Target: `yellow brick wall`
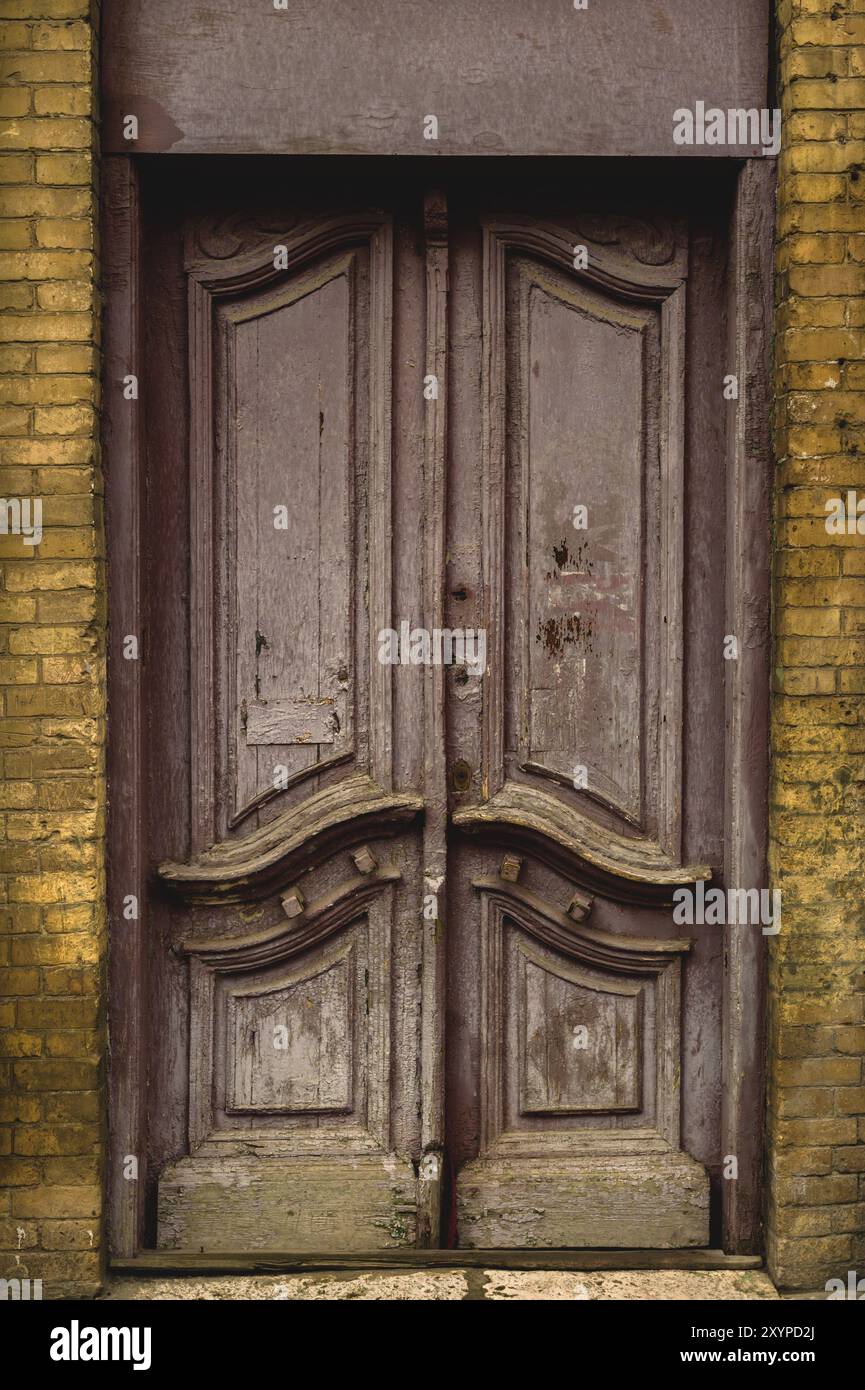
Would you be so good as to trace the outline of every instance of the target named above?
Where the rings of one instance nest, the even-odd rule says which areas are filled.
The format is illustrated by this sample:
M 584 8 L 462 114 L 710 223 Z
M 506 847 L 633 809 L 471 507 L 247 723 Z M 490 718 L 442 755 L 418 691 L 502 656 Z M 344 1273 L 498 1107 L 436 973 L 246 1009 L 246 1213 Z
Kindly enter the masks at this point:
M 101 1201 L 102 1098 L 98 1086 L 102 1052 L 104 921 L 103 863 L 104 587 L 98 447 L 98 325 L 95 194 L 95 36 L 99 21 L 88 0 L 2 0 L 0 34 L 0 496 L 42 499 L 43 539 L 28 548 L 19 534 L 0 535 L 0 697 L 2 701 L 0 810 L 0 1276 L 41 1278 L 46 1299 L 94 1290 L 99 1277 Z
M 865 820 L 865 536 L 827 533 L 825 502 L 852 489 L 865 492 L 865 0 L 779 0 L 782 133 L 778 191 L 775 435 L 777 456 L 771 860 L 773 881 L 783 892 L 783 929 L 771 946 L 767 1243 L 771 1271 L 780 1285 L 822 1289 L 827 1278 L 865 1265 Z

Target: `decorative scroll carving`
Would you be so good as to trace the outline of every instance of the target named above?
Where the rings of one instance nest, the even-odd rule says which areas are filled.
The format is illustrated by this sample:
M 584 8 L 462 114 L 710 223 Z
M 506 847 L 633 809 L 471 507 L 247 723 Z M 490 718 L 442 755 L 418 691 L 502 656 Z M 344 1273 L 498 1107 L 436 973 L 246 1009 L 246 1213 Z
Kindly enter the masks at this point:
M 186 901 L 216 902 L 242 902 L 260 899 L 287 885 L 303 869 L 320 862 L 335 848 L 347 848 L 372 836 L 389 835 L 412 822 L 423 811 L 423 798 L 406 794 L 385 794 L 369 777 L 355 775 L 329 787 L 293 807 L 244 840 L 228 840 L 216 844 L 189 863 L 164 862 L 159 868 L 160 878 Z
M 652 221 L 627 215 L 591 214 L 580 214 L 579 226 L 575 233 L 576 237 L 595 242 L 601 245 L 614 245 L 644 264 L 655 266 L 667 265 L 672 261 L 677 249 L 676 229 L 670 222 Z
M 537 787 L 510 781 L 487 803 L 459 808 L 453 815 L 454 824 L 467 833 L 490 839 L 497 845 L 506 843 L 516 849 L 530 847 L 541 857 L 609 899 L 629 904 L 647 905 L 671 903 L 675 886 L 712 878 L 710 865 L 678 863 L 665 855 L 651 839 L 625 837 L 603 827 L 579 811 Z
M 253 217 L 241 211 L 206 220 L 198 219 L 191 234 L 187 239 L 187 260 L 221 260 L 230 258 L 267 239 L 273 244 L 278 244 L 296 224 L 297 218 L 290 214 Z

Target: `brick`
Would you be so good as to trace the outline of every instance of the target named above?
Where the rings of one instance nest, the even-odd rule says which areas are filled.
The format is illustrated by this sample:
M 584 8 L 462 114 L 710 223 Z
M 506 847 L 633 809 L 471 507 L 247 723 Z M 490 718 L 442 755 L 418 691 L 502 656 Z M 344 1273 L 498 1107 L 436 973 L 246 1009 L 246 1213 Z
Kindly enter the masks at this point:
M 37 407 L 34 414 L 34 429 L 37 434 L 49 434 L 69 436 L 79 434 L 91 434 L 95 432 L 96 418 L 93 407 L 88 404 L 81 405 Z M 73 319 L 85 318 L 89 320 L 90 315 L 73 315 L 58 316 Z
M 0 323 L 0 332 L 7 341 L 32 341 L 65 339 L 72 340 L 88 340 L 93 337 L 94 325 L 92 315 L 88 313 L 33 313 L 6 319 Z
M 30 218 L 34 216 L 59 217 L 88 217 L 91 212 L 92 192 L 86 188 L 46 188 L 28 184 L 12 188 L 0 188 L 0 215 Z
M 101 1209 L 101 1195 L 97 1185 L 63 1187 L 57 1186 L 26 1189 L 14 1194 L 13 1207 L 15 1216 L 35 1218 L 83 1218 L 94 1219 L 98 1217 Z
M 856 1136 L 855 1119 L 824 1117 L 820 1118 L 791 1120 L 779 1122 L 775 1129 L 778 1144 L 782 1146 L 789 1145 L 833 1146 L 855 1144 Z
M 831 295 L 846 296 L 861 295 L 865 290 L 865 266 L 851 265 L 802 266 L 792 267 L 788 272 L 790 293 L 811 296 Z
M 0 372 L 9 373 L 29 371 L 33 360 L 33 349 L 28 347 L 6 345 L 0 348 Z
M 93 231 L 89 222 L 83 219 L 67 218 L 40 218 L 36 223 L 36 239 L 39 246 L 47 248 L 86 249 L 92 245 Z M 846 270 L 851 277 L 855 274 L 857 267 L 829 267 L 828 269 L 840 271 Z M 834 290 L 825 293 L 839 293 Z M 865 269 L 859 275 L 865 274 Z
M 814 1118 L 832 1116 L 835 1106 L 835 1096 L 844 1093 L 841 1091 L 833 1092 L 832 1088 L 815 1087 L 811 1088 L 791 1088 L 780 1091 L 778 1099 L 778 1108 L 780 1117 Z
M 778 1084 L 798 1086 L 823 1085 L 840 1086 L 857 1084 L 860 1079 L 860 1068 L 857 1059 L 828 1057 L 815 1059 L 802 1059 L 781 1061 L 777 1064 L 776 1075 Z
M 786 1178 L 775 1186 L 775 1194 L 781 1203 L 791 1206 L 808 1205 L 819 1206 L 837 1203 L 848 1203 L 857 1200 L 858 1187 L 856 1175 L 850 1174 L 833 1174 L 829 1176 L 807 1176 Z
M 88 50 L 92 42 L 92 31 L 89 23 L 78 21 L 59 25 L 55 23 L 43 23 L 34 25 L 32 33 L 32 47 L 36 50 Z
M 8 565 L 6 569 L 6 583 L 7 591 L 16 592 L 29 592 L 42 589 L 51 590 L 64 590 L 80 588 L 93 588 L 95 584 L 95 576 L 92 566 L 84 564 L 39 563 L 32 561 L 26 565 L 26 570 Z
M 42 1051 L 42 1040 L 39 1034 L 29 1033 L 18 1030 L 11 1030 L 0 1033 L 0 1057 L 38 1057 Z
M 0 48 L 8 50 L 22 50 L 30 47 L 31 39 L 31 29 L 29 25 L 22 23 L 17 23 L 6 20 L 4 15 L 4 21 L 0 38 Z
M 19 1188 L 28 1188 L 40 1180 L 39 1167 L 27 1159 L 16 1156 L 5 1156 L 0 1159 L 0 1187 Z
M 60 82 L 65 84 L 88 83 L 91 75 L 90 58 L 86 53 L 38 52 L 29 52 L 0 56 L 0 84 L 10 80 L 27 83 Z
M 99 1144 L 99 1126 L 63 1124 L 58 1123 L 50 1126 L 30 1126 L 17 1128 L 14 1134 L 14 1153 L 27 1157 L 38 1157 L 93 1152 Z
M 31 244 L 32 240 L 30 223 L 25 219 L 8 219 L 0 225 L 0 249 L 19 249 L 28 248 Z
M 94 293 L 92 285 L 88 281 L 56 282 L 38 286 L 37 301 L 40 309 L 60 311 L 66 310 L 77 311 L 87 311 L 93 307 Z M 84 377 L 79 379 L 92 388 L 95 384 L 92 379 Z M 44 379 L 46 386 L 50 383 Z
M 40 184 L 73 185 L 91 184 L 93 177 L 93 162 L 91 157 L 85 154 L 53 155 L 44 154 L 37 157 L 37 180 Z
M 794 174 L 783 180 L 781 186 L 785 195 L 792 201 L 824 204 L 831 201 L 845 199 L 847 194 L 847 182 L 843 176 L 835 174 Z M 803 83 L 799 87 L 804 87 L 809 84 Z
M 89 88 L 85 86 L 69 86 L 49 85 L 34 89 L 33 100 L 34 110 L 37 115 L 59 115 L 82 116 L 94 114 L 94 98 Z
M 97 364 L 93 349 L 88 345 L 67 345 L 61 346 L 52 344 L 38 347 L 36 351 L 37 371 L 45 372 L 94 373 Z
M 39 972 L 35 969 L 0 968 L 0 996 L 33 995 L 39 991 Z
M 89 993 L 96 989 L 96 981 L 92 971 L 82 967 L 73 968 L 63 967 L 48 967 L 41 972 L 45 995 L 65 995 Z
M 828 1175 L 832 1169 L 832 1150 L 827 1146 L 822 1147 L 802 1147 L 778 1148 L 774 1151 L 772 1163 L 773 1174 L 781 1178 Z
M 65 1221 L 43 1221 L 40 1225 L 41 1246 L 45 1250 L 92 1250 L 93 1246 L 102 1238 L 97 1221 Z
M 95 383 L 89 377 L 78 375 L 57 376 L 50 378 L 29 375 L 0 382 L 0 399 L 4 398 L 25 404 L 42 405 L 94 400 L 95 395 Z
M 40 1059 L 15 1062 L 13 1071 L 15 1085 L 25 1091 L 85 1091 L 95 1089 L 98 1077 L 96 1062 L 77 1060 L 50 1060 Z
M 0 155 L 0 183 L 9 184 L 20 184 L 28 182 L 31 177 L 34 164 L 33 157 L 29 154 Z
M 31 150 L 86 149 L 92 144 L 93 134 L 91 123 L 87 120 L 72 117 L 66 118 L 41 119 L 37 117 L 25 117 L 0 127 L 0 150 L 26 149 Z
M 835 1213 L 845 1208 L 829 1207 L 791 1209 L 783 1215 L 783 1229 L 788 1237 L 829 1235 L 838 1229 L 835 1224 Z

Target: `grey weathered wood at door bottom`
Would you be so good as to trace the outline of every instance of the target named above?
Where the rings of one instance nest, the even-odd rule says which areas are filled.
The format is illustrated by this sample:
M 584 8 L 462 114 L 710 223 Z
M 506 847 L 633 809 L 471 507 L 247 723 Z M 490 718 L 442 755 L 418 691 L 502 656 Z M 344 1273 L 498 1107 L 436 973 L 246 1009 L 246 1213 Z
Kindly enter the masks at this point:
M 585 1271 L 674 1269 L 679 1270 L 752 1270 L 762 1268 L 763 1260 L 759 1255 L 729 1255 L 718 1249 L 625 1250 L 447 1249 L 423 1250 L 390 1249 L 367 1252 L 319 1253 L 263 1252 L 256 1255 L 245 1253 L 203 1254 L 179 1251 L 144 1251 L 133 1257 L 112 1259 L 110 1269 L 115 1274 L 257 1274 L 375 1269 L 477 1268 L 571 1270 Z
M 635 1154 L 614 1158 L 570 1157 L 477 1159 L 462 1167 L 456 1202 L 461 1246 L 471 1248 L 531 1247 L 542 1248 L 611 1246 L 673 1248 L 706 1246 L 709 1238 L 709 1186 L 704 1168 L 685 1153 Z

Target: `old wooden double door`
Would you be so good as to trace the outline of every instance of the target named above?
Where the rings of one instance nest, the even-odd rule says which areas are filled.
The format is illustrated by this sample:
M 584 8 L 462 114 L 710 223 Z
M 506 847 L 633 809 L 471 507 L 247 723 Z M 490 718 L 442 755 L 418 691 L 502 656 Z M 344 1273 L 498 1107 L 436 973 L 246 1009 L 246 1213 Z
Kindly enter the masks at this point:
M 158 1247 L 195 1250 L 361 1250 L 395 1246 L 540 1247 L 705 1246 L 720 1166 L 720 933 L 673 925 L 673 886 L 709 876 L 723 861 L 723 246 L 721 197 L 635 183 L 627 195 L 598 178 L 475 167 L 435 179 L 334 163 L 322 176 L 297 163 L 290 177 L 225 170 L 142 186 L 142 405 L 147 422 L 145 728 L 149 1040 L 146 1056 L 148 1222 Z

